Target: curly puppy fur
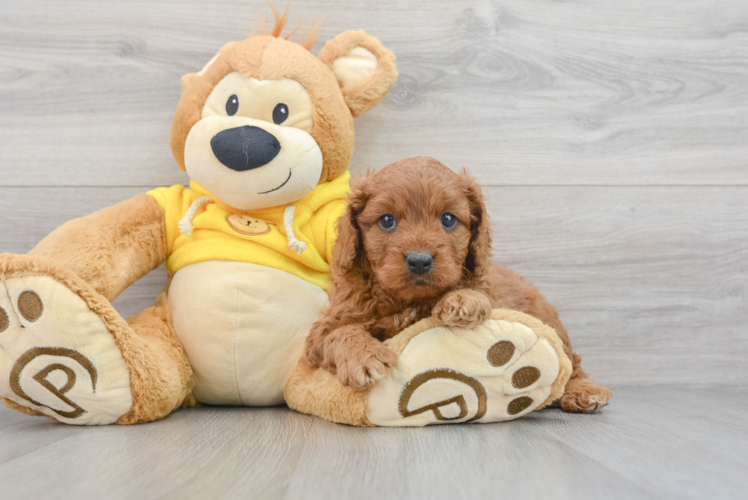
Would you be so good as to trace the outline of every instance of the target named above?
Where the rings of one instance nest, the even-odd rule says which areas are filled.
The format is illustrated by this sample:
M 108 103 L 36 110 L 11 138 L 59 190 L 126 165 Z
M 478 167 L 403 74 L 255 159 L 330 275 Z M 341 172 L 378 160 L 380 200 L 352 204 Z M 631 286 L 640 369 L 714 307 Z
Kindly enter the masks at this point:
M 536 317 L 556 330 L 573 365 L 573 373 L 558 404 L 567 412 L 590 412 L 607 405 L 611 391 L 589 380 L 580 365 L 581 357 L 573 352 L 568 335 L 555 310 L 537 289 L 516 273 L 491 261 L 492 247 L 490 223 L 479 184 L 465 171 L 458 175 L 433 158 L 417 157 L 393 163 L 377 173 L 368 173 L 356 180 L 349 195 L 347 213 L 338 221 L 338 239 L 333 252 L 332 287 L 329 305 L 313 328 L 306 342 L 304 362 L 336 374 L 342 383 L 361 390 L 385 376 L 397 362 L 396 355 L 381 342 L 423 318 L 432 316 L 445 325 L 472 327 L 483 322 L 492 308 L 514 309 Z M 413 253 L 431 255 L 430 267 L 416 274 L 406 260 Z M 383 228 L 380 219 L 388 214 L 395 218 L 395 228 Z M 441 223 L 446 212 L 458 221 L 449 229 Z

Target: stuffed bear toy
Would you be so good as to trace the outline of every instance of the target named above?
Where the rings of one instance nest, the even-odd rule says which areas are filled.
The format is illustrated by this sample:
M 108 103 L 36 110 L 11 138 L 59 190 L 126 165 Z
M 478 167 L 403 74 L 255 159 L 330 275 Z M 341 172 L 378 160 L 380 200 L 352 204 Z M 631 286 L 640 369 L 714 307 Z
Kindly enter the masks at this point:
M 422 425 L 438 421 L 465 421 L 483 418 L 492 393 L 506 399 L 499 413 L 486 415 L 482 421 L 514 418 L 559 398 L 571 369 L 554 331 L 517 312 L 493 312 L 496 320 L 477 334 L 488 347 L 508 337 L 519 347 L 504 360 L 504 368 L 484 367 L 469 346 L 459 344 L 456 333 L 421 322 L 391 340 L 391 346 L 405 363 L 374 391 L 358 392 L 340 385 L 333 376 L 298 364 L 305 336 L 327 302 L 330 263 L 337 219 L 344 211 L 354 139 L 353 119 L 380 104 L 398 77 L 393 54 L 374 38 L 361 31 L 347 31 L 330 40 L 316 57 L 310 53 L 313 38 L 302 45 L 280 37 L 286 17 L 277 13 L 273 33 L 226 44 L 201 71 L 182 77 L 182 94 L 171 126 L 170 143 L 176 162 L 190 177 L 190 185 L 155 189 L 57 228 L 26 255 L 0 254 L 0 395 L 7 406 L 30 415 L 46 415 L 66 424 L 134 424 L 160 419 L 179 407 L 204 404 L 262 406 L 283 404 L 330 419 L 357 425 Z M 110 303 L 131 284 L 165 262 L 169 278 L 155 305 L 125 321 Z M 525 390 L 487 390 L 476 377 L 454 377 L 461 369 L 498 377 L 522 356 L 534 357 L 544 376 Z M 425 357 L 449 367 L 440 376 L 417 380 L 425 349 L 433 354 Z M 512 403 L 527 391 L 536 391 L 530 403 Z

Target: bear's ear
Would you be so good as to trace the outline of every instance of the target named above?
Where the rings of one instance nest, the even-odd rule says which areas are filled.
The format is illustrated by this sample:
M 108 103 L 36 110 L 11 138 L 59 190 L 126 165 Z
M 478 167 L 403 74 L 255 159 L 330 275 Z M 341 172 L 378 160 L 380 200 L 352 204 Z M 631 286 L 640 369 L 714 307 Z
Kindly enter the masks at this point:
M 181 84 L 182 92 L 192 84 L 196 80 L 206 72 L 210 67 L 218 58 L 221 54 L 226 53 L 238 42 L 229 42 L 222 47 L 217 54 L 215 54 L 201 70 L 196 73 L 189 73 L 184 75 L 181 79 Z
M 319 55 L 319 59 L 331 68 L 337 79 L 347 105 L 354 117 L 362 114 L 371 109 L 382 101 L 394 84 L 398 75 L 395 62 L 395 55 L 381 44 L 379 40 L 367 34 L 363 31 L 346 31 L 329 41 L 323 48 Z

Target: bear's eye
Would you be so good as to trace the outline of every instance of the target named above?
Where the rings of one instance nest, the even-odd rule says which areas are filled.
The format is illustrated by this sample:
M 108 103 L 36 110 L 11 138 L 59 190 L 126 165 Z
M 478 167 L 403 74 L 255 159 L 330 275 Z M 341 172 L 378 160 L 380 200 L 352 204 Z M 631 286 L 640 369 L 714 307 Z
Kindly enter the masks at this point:
M 384 231 L 389 232 L 394 230 L 396 226 L 396 220 L 392 214 L 385 214 L 380 217 L 379 222 L 380 226 Z
M 225 108 L 228 116 L 232 116 L 236 114 L 238 110 L 239 104 L 238 97 L 235 95 L 231 95 L 227 100 Z
M 279 125 L 285 121 L 288 117 L 289 111 L 287 105 L 283 103 L 279 103 L 273 110 L 273 119 L 274 123 Z
M 455 228 L 457 221 L 456 217 L 452 213 L 444 212 L 441 217 L 441 224 L 446 230 L 450 230 Z

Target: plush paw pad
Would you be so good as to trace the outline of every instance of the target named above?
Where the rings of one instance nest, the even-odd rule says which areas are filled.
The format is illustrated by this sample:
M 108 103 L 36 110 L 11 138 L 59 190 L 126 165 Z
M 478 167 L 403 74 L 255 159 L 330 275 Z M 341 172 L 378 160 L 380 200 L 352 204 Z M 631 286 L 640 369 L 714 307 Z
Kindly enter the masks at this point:
M 557 352 L 548 340 L 540 336 L 532 329 L 518 322 L 490 319 L 474 329 L 442 327 L 432 328 L 415 336 L 405 347 L 391 376 L 379 382 L 370 393 L 367 416 L 374 425 L 425 425 L 433 423 L 472 422 L 488 422 L 514 419 L 535 409 L 546 401 L 559 374 L 560 362 Z
M 132 403 L 128 370 L 111 334 L 100 318 L 91 311 L 83 299 L 51 277 L 46 276 L 6 277 L 0 286 L 0 396 L 66 423 L 77 424 L 101 424 L 112 423 L 129 410 Z

